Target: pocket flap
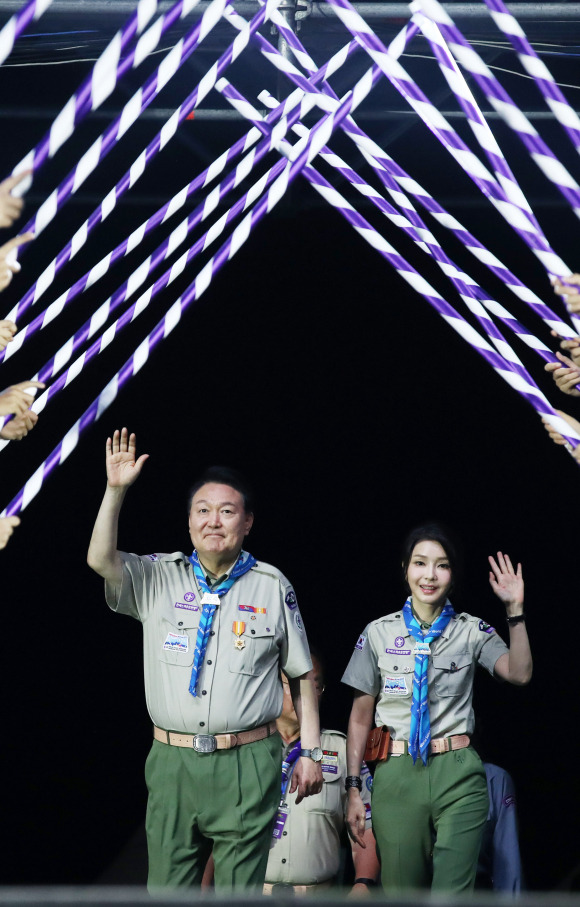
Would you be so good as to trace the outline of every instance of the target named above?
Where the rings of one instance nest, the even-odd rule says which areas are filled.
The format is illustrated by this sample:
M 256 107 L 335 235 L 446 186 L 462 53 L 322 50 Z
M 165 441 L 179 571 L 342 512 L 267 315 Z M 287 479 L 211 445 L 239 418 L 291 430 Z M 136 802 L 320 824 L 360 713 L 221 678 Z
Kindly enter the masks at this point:
M 433 667 L 439 670 L 454 673 L 471 665 L 473 658 L 470 652 L 436 655 L 432 656 Z

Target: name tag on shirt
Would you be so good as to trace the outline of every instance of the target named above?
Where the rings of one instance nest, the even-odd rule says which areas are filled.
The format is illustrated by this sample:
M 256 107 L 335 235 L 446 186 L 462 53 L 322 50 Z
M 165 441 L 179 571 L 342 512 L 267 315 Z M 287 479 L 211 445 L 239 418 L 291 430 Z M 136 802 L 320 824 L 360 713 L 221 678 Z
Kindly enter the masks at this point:
M 178 651 L 186 653 L 188 652 L 189 637 L 186 635 L 180 635 L 170 632 L 169 632 L 163 646 L 163 650 Z
M 179 609 L 183 609 L 196 612 L 200 610 L 199 606 L 195 604 L 192 604 L 188 602 L 175 602 L 175 608 Z
M 322 764 L 321 762 L 322 771 L 328 773 L 337 774 L 338 766 L 338 752 L 328 751 L 323 751 Z

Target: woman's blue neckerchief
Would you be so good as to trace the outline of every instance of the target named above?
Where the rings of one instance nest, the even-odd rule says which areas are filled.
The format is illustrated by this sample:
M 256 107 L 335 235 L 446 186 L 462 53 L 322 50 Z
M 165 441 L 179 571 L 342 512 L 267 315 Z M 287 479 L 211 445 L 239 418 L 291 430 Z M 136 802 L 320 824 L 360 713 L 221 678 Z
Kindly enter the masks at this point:
M 428 702 L 428 678 L 429 644 L 440 636 L 455 613 L 452 604 L 447 600 L 441 613 L 430 628 L 422 630 L 412 610 L 411 603 L 410 596 L 403 607 L 403 614 L 407 629 L 418 645 L 415 650 L 415 664 L 411 711 L 411 724 L 409 744 L 409 751 L 415 764 L 418 754 L 426 765 L 431 735 L 430 720 Z M 428 651 L 421 651 L 422 647 Z

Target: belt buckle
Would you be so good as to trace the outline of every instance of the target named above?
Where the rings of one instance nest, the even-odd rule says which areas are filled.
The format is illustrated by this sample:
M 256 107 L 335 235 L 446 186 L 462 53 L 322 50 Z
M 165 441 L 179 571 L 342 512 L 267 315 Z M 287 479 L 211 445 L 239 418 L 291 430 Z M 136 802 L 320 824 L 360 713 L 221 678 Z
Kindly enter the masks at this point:
M 193 749 L 199 753 L 211 753 L 217 750 L 217 741 L 215 736 L 211 735 L 194 735 L 193 740 Z
M 272 894 L 283 892 L 287 894 L 294 894 L 294 886 L 292 883 L 284 882 L 277 882 L 272 884 Z

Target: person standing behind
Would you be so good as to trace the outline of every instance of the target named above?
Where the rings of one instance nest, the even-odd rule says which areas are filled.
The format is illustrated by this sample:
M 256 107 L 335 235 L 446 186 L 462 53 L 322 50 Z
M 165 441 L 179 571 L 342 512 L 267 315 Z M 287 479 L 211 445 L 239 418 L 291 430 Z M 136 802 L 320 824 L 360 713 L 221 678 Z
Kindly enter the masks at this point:
M 207 470 L 192 489 L 188 524 L 194 549 L 190 558 L 181 552 L 138 556 L 117 550 L 118 519 L 126 492 L 139 476 L 148 455 L 136 456 L 136 438 L 124 429 L 106 440 L 107 487 L 90 542 L 88 564 L 105 579 L 106 600 L 111 609 L 137 618 L 143 623 L 146 700 L 154 726 L 154 739 L 145 770 L 149 793 L 146 823 L 150 890 L 199 884 L 213 846 L 216 887 L 220 891 L 263 886 L 273 823 L 279 800 L 281 742 L 275 723 L 283 701 L 280 668 L 289 676 L 293 700 L 301 725 L 303 747 L 314 752 L 320 745 L 318 714 L 307 641 L 293 588 L 277 569 L 257 561 L 241 547 L 253 524 L 253 509 L 246 484 L 235 472 L 217 467 Z M 306 754 L 300 758 L 291 784 L 299 799 L 319 792 L 323 782 L 320 765 Z
M 338 731 L 322 730 L 321 735 L 323 786 L 321 794 L 296 806 L 295 794 L 285 792 L 301 747 L 300 727 L 292 701 L 288 679 L 283 675 L 284 697 L 282 712 L 276 723 L 284 745 L 282 769 L 282 793 L 267 866 L 264 894 L 274 894 L 291 889 L 297 894 L 312 894 L 321 889 L 329 887 L 335 882 L 340 866 L 341 837 L 345 827 L 346 791 L 344 785 L 346 774 L 346 736 Z M 364 782 L 362 796 L 366 811 L 364 847 L 351 840 L 355 879 L 352 892 L 363 896 L 375 884 L 379 874 L 379 867 L 371 825 L 370 800 L 371 776 L 367 767 L 363 766 L 361 773 Z M 324 688 L 323 670 L 319 658 L 312 652 L 314 682 L 319 702 Z
M 475 889 L 491 889 L 516 896 L 520 894 L 524 887 L 519 842 L 515 787 L 513 779 L 506 770 L 497 765 L 484 761 L 490 805 L 480 850 Z

